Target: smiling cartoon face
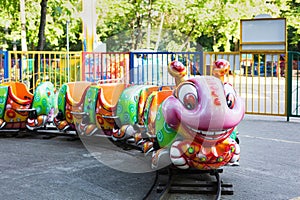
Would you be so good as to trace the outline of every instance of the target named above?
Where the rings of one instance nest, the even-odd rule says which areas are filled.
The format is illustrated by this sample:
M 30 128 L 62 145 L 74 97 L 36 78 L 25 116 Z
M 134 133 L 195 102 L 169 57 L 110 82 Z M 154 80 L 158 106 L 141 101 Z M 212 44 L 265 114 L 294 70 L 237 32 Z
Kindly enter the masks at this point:
M 213 143 L 220 142 L 229 137 L 235 126 L 240 122 L 244 115 L 244 106 L 241 98 L 237 96 L 236 92 L 230 84 L 224 84 L 217 78 L 210 76 L 204 76 L 192 78 L 180 84 L 174 92 L 174 95 L 170 96 L 164 103 L 162 107 L 162 112 L 167 125 L 178 132 L 185 138 L 189 138 L 199 142 Z

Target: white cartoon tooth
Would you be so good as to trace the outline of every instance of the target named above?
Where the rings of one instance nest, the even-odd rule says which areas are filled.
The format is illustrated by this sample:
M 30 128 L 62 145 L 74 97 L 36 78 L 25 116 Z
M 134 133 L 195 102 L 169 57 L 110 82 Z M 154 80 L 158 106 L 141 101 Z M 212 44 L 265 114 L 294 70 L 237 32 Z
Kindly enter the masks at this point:
M 188 165 L 184 165 L 182 166 L 176 166 L 177 168 L 184 169 L 188 169 L 190 167 Z
M 230 163 L 234 163 L 238 162 L 238 161 L 240 157 L 240 155 L 233 155 L 233 156 L 230 161 Z
M 237 143 L 235 146 L 235 152 L 233 153 L 237 154 L 240 154 L 240 147 Z
M 172 147 L 170 151 L 171 158 L 172 157 L 180 157 L 181 155 L 181 154 L 178 148 L 176 148 Z
M 181 166 L 186 164 L 186 162 L 184 158 L 175 158 L 171 157 L 171 160 L 173 164 L 177 166 Z
M 171 161 L 177 168 L 184 169 L 188 169 L 189 167 L 189 165 L 188 165 L 186 160 L 183 156 L 182 158 L 182 154 L 179 148 L 178 147 L 179 143 L 180 145 L 180 141 L 175 141 L 172 145 L 170 149 L 170 157 Z
M 172 147 L 177 147 L 180 143 L 180 141 L 175 141 L 172 145 Z

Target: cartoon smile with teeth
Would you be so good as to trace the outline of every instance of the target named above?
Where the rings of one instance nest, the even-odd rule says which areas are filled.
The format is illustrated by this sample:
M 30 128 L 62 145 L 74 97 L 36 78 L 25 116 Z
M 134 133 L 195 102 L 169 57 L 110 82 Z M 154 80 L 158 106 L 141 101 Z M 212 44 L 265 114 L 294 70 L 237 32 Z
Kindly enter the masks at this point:
M 227 83 L 223 84 L 220 79 L 210 76 L 199 76 L 181 82 L 174 91 L 173 95 L 167 98 L 162 104 L 159 110 L 156 122 L 156 136 L 160 147 L 169 147 L 171 162 L 179 168 L 186 169 L 191 167 L 204 170 L 209 169 L 217 169 L 229 163 L 239 160 L 240 149 L 238 144 L 230 136 L 235 128 L 243 118 L 244 114 L 244 105 L 241 98 L 238 97 L 233 87 Z M 154 164 L 159 157 L 160 150 L 153 156 Z

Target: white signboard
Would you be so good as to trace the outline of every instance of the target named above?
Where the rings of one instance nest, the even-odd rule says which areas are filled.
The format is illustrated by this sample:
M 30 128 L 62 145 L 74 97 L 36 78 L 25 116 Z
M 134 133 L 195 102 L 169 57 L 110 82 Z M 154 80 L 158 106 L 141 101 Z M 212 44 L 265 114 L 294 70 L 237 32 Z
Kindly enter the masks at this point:
M 257 19 L 241 20 L 241 51 L 263 50 L 270 51 L 286 51 L 286 19 L 282 18 L 259 18 Z

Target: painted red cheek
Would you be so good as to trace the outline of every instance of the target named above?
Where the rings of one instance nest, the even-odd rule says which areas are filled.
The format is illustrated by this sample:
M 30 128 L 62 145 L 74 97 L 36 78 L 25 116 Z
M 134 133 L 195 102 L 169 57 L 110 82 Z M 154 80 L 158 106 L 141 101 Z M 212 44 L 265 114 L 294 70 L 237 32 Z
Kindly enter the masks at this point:
M 220 102 L 219 98 L 215 98 L 214 100 L 214 104 L 218 106 L 222 105 L 221 104 L 221 100 Z
M 213 97 L 218 97 L 218 94 L 217 96 L 216 91 L 212 91 L 211 94 Z

